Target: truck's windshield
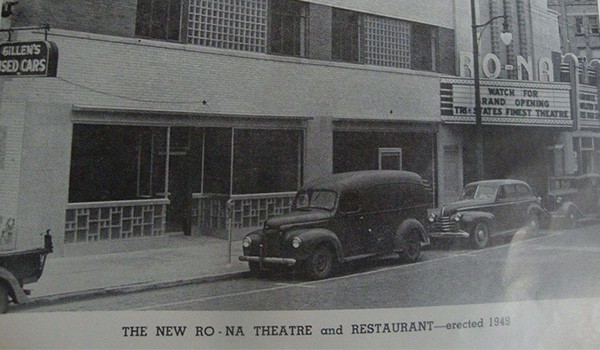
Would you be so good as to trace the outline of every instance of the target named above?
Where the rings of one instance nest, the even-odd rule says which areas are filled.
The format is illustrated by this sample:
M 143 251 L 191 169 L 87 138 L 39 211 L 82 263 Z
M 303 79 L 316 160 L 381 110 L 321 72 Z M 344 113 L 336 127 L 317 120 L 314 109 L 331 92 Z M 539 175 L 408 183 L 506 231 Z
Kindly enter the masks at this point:
M 335 206 L 337 198 L 337 193 L 331 190 L 316 190 L 308 189 L 310 190 L 300 191 L 297 195 L 295 201 L 295 209 L 301 209 L 316 208 L 320 209 L 333 210 Z

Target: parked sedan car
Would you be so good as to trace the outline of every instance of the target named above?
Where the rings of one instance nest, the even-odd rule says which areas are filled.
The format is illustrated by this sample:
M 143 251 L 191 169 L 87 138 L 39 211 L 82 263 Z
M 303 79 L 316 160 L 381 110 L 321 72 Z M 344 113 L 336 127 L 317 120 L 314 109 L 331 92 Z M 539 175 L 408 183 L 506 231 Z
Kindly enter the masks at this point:
M 541 199 L 535 197 L 529 185 L 523 181 L 504 179 L 502 180 L 489 180 L 470 183 L 465 186 L 459 201 L 442 206 L 440 213 L 432 213 L 429 217 L 430 236 L 437 239 L 450 238 L 468 239 L 474 249 L 481 249 L 487 246 L 491 237 L 498 235 L 504 235 L 509 237 L 521 228 L 528 226 L 530 230 L 538 230 L 541 222 L 546 220 L 547 214 L 540 204 Z
M 592 221 L 600 219 L 600 174 L 591 174 L 576 176 L 567 176 L 550 178 L 548 196 L 545 204 L 552 217 L 552 224 L 565 225 L 569 227 L 575 227 L 578 223 L 586 221 Z
M 406 262 L 416 262 L 419 258 L 422 245 L 428 244 L 429 240 L 424 225 L 427 219 L 427 209 L 432 199 L 419 174 L 402 171 L 360 171 L 335 174 L 307 185 L 296 194 L 291 213 L 269 218 L 263 228 L 247 235 L 243 241 L 243 255 L 240 260 L 249 262 L 249 269 L 255 274 L 261 274 L 271 269 L 283 266 L 303 270 L 310 279 L 321 279 L 330 276 L 338 264 L 361 258 L 398 253 Z

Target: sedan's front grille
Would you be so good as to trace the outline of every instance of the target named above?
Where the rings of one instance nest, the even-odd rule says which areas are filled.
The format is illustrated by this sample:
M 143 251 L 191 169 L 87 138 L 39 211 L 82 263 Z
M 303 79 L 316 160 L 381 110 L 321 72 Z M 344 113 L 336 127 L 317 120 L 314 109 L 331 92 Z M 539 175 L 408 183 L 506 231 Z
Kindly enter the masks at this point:
M 459 226 L 458 222 L 455 221 L 446 216 L 447 217 L 438 217 L 434 223 L 432 223 L 432 228 L 431 226 L 432 231 L 437 232 L 455 232 L 459 231 Z

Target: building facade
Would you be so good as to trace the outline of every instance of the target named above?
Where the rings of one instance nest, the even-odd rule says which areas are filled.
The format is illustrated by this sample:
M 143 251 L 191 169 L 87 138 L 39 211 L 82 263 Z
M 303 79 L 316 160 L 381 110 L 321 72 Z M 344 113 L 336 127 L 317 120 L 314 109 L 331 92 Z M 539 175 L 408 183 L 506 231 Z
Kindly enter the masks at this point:
M 558 13 L 558 23 L 560 31 L 561 45 L 561 53 L 572 53 L 581 58 L 585 57 L 588 62 L 595 58 L 600 58 L 600 41 L 598 4 L 597 0 L 548 0 L 548 7 Z
M 230 228 L 235 238 L 262 225 L 268 217 L 289 211 L 294 193 L 307 180 L 337 172 L 373 169 L 400 169 L 418 172 L 430 185 L 434 195 L 433 207 L 458 199 L 463 185 L 475 179 L 474 137 L 474 69 L 480 69 L 485 178 L 517 178 L 529 182 L 541 197 L 551 176 L 598 170 L 600 143 L 596 137 L 598 89 L 590 65 L 580 65 L 575 55 L 562 55 L 557 12 L 548 8 L 545 0 L 484 0 L 475 2 L 478 25 L 505 14 L 514 40 L 507 46 L 501 42 L 502 19 L 495 20 L 479 31 L 481 67 L 473 67 L 469 0 L 408 1 L 314 0 L 142 0 L 85 2 L 70 0 L 18 3 L 0 25 L 15 31 L 2 33 L 4 42 L 18 43 L 6 52 L 19 54 L 23 43 L 52 42 L 59 52 L 55 76 L 40 77 L 9 75 L 0 77 L 0 175 L 1 227 L 13 237 L 0 242 L 0 250 L 24 249 L 37 244 L 40 231 L 53 230 L 58 254 L 69 256 L 160 246 L 170 234 L 226 236 Z M 16 30 L 48 23 L 51 29 Z
M 20 249 L 35 244 L 38 232 L 52 229 L 59 254 L 68 255 L 106 252 L 160 245 L 163 237 L 173 233 L 225 236 L 231 212 L 231 226 L 236 236 L 262 225 L 268 216 L 288 211 L 295 191 L 307 180 L 335 172 L 370 169 L 400 169 L 418 172 L 438 194 L 439 154 L 439 87 L 441 75 L 455 75 L 456 62 L 453 0 L 424 3 L 317 0 L 311 2 L 280 0 L 145 0 L 117 2 L 42 1 L 17 4 L 8 20 L 15 29 L 45 23 L 51 26 L 46 38 L 59 49 L 57 77 L 1 77 L 0 123 L 2 150 L 0 199 L 7 204 L 0 216 L 14 220 L 17 239 L 3 249 Z M 44 41 L 44 29 L 10 32 L 12 42 Z

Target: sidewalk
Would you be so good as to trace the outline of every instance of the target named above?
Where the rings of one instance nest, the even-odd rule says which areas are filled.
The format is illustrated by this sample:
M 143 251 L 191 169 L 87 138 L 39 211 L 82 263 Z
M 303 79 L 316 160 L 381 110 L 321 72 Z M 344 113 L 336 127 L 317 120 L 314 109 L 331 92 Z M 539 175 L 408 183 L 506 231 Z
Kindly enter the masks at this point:
M 74 257 L 54 257 L 50 253 L 43 274 L 38 282 L 26 285 L 26 288 L 31 290 L 30 301 L 35 302 L 47 302 L 81 297 L 141 290 L 221 279 L 238 277 L 248 270 L 247 264 L 239 261 L 238 256 L 242 253 L 241 241 L 233 242 L 231 264 L 228 264 L 228 241 L 205 236 L 196 237 L 182 236 L 173 236 L 168 238 L 165 248 L 119 253 Z

